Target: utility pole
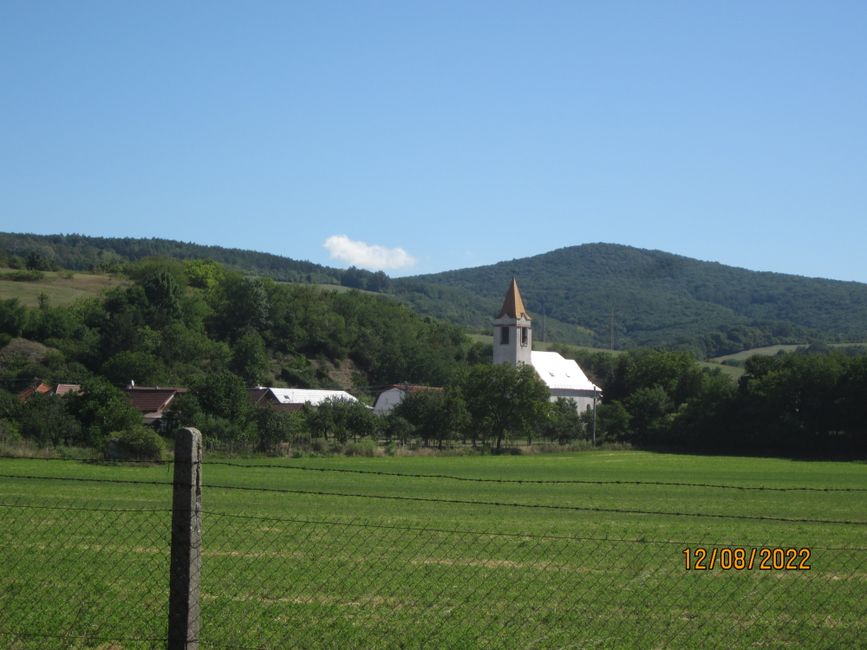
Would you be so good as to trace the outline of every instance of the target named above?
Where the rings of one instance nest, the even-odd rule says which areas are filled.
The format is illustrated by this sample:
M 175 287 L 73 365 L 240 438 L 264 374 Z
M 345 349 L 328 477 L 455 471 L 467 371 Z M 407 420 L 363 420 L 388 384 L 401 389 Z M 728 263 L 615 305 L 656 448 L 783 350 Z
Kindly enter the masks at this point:
M 593 408 L 592 433 L 592 443 L 595 448 L 596 445 L 596 441 L 597 403 L 597 388 L 594 383 Z

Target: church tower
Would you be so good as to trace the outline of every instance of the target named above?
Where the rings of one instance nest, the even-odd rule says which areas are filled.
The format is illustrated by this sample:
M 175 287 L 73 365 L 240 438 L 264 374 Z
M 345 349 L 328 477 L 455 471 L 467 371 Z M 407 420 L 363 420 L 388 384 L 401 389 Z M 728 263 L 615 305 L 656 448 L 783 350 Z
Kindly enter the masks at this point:
M 515 279 L 513 278 L 505 296 L 501 310 L 493 323 L 493 360 L 495 364 L 506 363 L 516 366 L 520 364 L 531 364 L 532 338 L 531 319 L 526 311 Z

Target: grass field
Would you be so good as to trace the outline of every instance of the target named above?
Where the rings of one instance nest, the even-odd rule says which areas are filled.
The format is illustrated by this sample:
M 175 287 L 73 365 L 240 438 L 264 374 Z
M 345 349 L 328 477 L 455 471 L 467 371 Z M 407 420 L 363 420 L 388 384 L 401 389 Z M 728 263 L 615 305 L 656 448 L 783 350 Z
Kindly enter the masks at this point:
M 203 470 L 202 646 L 207 647 L 698 647 L 856 647 L 867 635 L 867 468 L 865 464 L 597 451 L 569 455 L 208 460 Z M 161 647 L 165 614 L 171 486 L 169 467 L 87 465 L 69 461 L 0 460 L 0 544 L 4 567 L 0 581 L 0 645 L 12 638 L 11 647 Z M 684 548 L 811 548 L 810 571 L 685 570 Z M 24 585 L 40 585 L 31 595 Z
M 124 282 L 106 274 L 73 273 L 70 278 L 58 272 L 44 272 L 42 279 L 35 281 L 15 281 L 8 277 L 14 270 L 0 268 L 0 295 L 3 299 L 16 298 L 24 305 L 30 307 L 37 307 L 40 295 L 45 295 L 52 306 L 62 306 L 70 304 L 80 297 L 91 296 L 97 296 L 107 289 L 120 285 Z
M 742 362 L 753 356 L 773 356 L 783 352 L 787 353 L 795 351 L 799 349 L 808 347 L 808 343 L 798 345 L 778 345 L 768 346 L 750 349 L 727 355 L 725 355 L 711 359 L 712 362 L 721 363 L 728 361 L 735 361 Z M 851 343 L 840 343 L 830 344 L 829 347 L 836 348 L 856 347 L 867 348 L 867 343 L 859 342 L 853 342 Z

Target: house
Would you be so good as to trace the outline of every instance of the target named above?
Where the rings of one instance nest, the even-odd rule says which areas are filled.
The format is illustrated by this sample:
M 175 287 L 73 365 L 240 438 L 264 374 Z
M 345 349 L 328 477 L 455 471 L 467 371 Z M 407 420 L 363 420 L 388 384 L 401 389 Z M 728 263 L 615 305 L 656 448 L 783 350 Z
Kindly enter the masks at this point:
M 281 411 L 293 411 L 300 410 L 306 404 L 317 406 L 328 400 L 355 402 L 359 401 L 346 391 L 332 390 L 287 388 L 258 387 L 249 389 L 248 396 L 256 406 L 274 408 Z
M 48 394 L 62 396 L 69 394 L 76 394 L 81 392 L 81 388 L 80 384 L 62 383 L 53 386 L 41 380 L 37 385 L 29 387 L 18 393 L 18 399 L 22 404 L 35 394 Z
M 171 387 L 139 387 L 131 385 L 124 390 L 132 406 L 141 413 L 145 424 L 163 430 L 165 426 L 164 417 L 176 396 L 187 392 L 187 388 Z
M 442 391 L 443 388 L 409 384 L 405 383 L 390 386 L 379 394 L 374 404 L 373 409 L 374 413 L 381 415 L 385 415 L 402 402 L 407 395 L 421 392 L 436 391 Z
M 580 412 L 593 407 L 596 401 L 601 395 L 601 389 L 590 381 L 577 363 L 573 360 L 565 358 L 557 352 L 532 351 L 532 320 L 525 308 L 516 280 L 513 278 L 506 293 L 502 307 L 493 322 L 493 360 L 495 364 L 506 363 L 516 366 L 523 364 L 530 365 L 548 388 L 551 401 L 561 398 L 571 399 Z

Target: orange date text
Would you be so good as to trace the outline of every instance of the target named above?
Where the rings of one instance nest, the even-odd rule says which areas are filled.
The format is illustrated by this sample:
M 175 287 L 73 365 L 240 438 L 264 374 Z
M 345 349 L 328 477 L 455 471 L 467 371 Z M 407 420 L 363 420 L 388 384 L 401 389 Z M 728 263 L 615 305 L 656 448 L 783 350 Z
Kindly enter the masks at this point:
M 812 569 L 810 563 L 812 552 L 809 547 L 796 548 L 792 547 L 687 547 L 682 550 L 685 571 L 694 571 L 732 570 L 739 571 L 756 569 L 762 571 L 803 571 Z

